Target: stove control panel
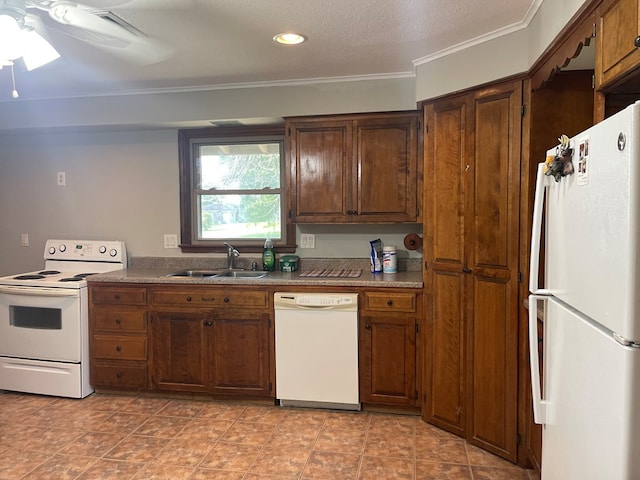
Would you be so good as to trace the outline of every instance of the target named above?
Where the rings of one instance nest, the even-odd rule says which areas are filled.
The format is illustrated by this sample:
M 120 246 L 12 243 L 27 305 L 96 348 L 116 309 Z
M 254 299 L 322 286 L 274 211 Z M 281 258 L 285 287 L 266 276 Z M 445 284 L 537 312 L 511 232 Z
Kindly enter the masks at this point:
M 46 240 L 44 256 L 45 260 L 72 260 L 122 263 L 126 262 L 126 252 L 124 242 L 120 241 L 84 240 Z

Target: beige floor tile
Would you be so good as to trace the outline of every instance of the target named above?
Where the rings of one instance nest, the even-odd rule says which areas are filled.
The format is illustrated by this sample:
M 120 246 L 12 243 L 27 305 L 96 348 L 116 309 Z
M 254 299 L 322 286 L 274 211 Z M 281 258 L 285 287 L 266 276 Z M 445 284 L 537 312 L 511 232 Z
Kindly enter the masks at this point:
M 159 464 L 168 465 L 175 465 L 191 467 L 197 467 L 204 458 L 215 446 L 215 442 L 211 442 L 187 438 L 185 439 L 172 439 L 169 443 L 156 457 L 154 462 Z
M 144 467 L 144 464 L 118 461 L 104 459 L 100 459 L 78 477 L 77 480 L 132 480 L 137 473 Z
M 254 445 L 265 445 L 274 431 L 275 427 L 274 425 L 262 423 L 246 422 L 236 421 L 222 436 L 221 441 Z
M 167 438 L 175 438 L 189 423 L 191 419 L 179 417 L 166 417 L 152 416 L 132 433 L 136 435 L 151 436 Z
M 201 402 L 178 400 L 173 400 L 156 414 L 162 416 L 192 417 L 196 416 L 203 410 L 203 403 Z
M 375 433 L 370 432 L 367 437 L 364 450 L 364 454 L 370 456 L 396 457 L 409 458 L 415 458 L 416 454 L 415 447 L 415 436 L 406 433 L 394 434 L 391 433 L 387 434 L 379 432 Z
M 157 413 L 169 404 L 171 400 L 159 398 L 135 397 L 131 401 L 126 403 L 120 410 L 126 412 L 152 415 Z
M 509 467 L 507 468 L 497 467 L 471 466 L 474 480 L 529 480 L 528 472 L 519 468 Z
M 175 439 L 179 439 L 190 440 L 194 442 L 214 442 L 220 439 L 229 429 L 233 423 L 232 421 L 203 418 L 193 418 L 175 437 Z
M 127 436 L 123 435 L 110 433 L 88 432 L 75 440 L 59 451 L 63 454 L 86 456 L 101 457 L 123 440 Z
M 467 464 L 468 462 L 467 452 L 464 440 L 456 437 L 440 437 L 434 436 L 430 437 L 424 436 L 416 436 L 416 459 L 421 460 L 435 462 Z
M 80 430 L 74 430 L 49 428 L 43 430 L 40 434 L 30 438 L 25 448 L 29 450 L 38 451 L 44 453 L 50 453 L 52 454 L 57 452 L 82 436 L 84 431 Z
M 93 431 L 129 434 L 133 432 L 143 424 L 150 418 L 148 415 L 123 412 L 113 412 L 105 421 L 93 428 Z
M 285 425 L 281 424 L 276 427 L 268 442 L 268 446 L 289 446 L 306 448 L 310 448 L 314 446 L 321 431 L 321 426 L 305 426 L 297 425 L 288 427 Z
M 358 430 L 350 430 L 342 428 L 338 430 L 322 430 L 313 448 L 317 451 L 321 451 L 339 453 L 362 454 L 364 448 L 366 436 L 366 432 Z
M 45 454 L 35 452 L 20 450 L 10 450 L 0 457 L 0 480 L 14 480 L 19 479 L 31 471 L 35 469 L 48 460 L 49 456 Z
M 513 466 L 513 464 L 474 445 L 467 444 L 467 449 L 469 461 L 471 465 L 485 466 L 504 467 L 508 468 Z
M 369 432 L 395 436 L 404 435 L 413 435 L 415 432 L 416 418 L 402 415 L 371 415 L 369 426 Z
M 147 464 L 141 468 L 137 474 L 133 478 L 133 480 L 188 480 L 195 469 L 192 468 L 170 465 Z
M 205 418 L 213 418 L 219 420 L 223 420 L 234 421 L 240 417 L 247 407 L 228 403 L 210 402 L 212 403 L 205 403 L 202 409 L 197 416 Z
M 135 462 L 149 462 L 155 458 L 168 444 L 170 440 L 163 438 L 143 436 L 136 436 L 132 435 L 127 437 L 104 455 L 104 458 Z
M 189 480 L 246 480 L 252 477 L 245 477 L 244 472 L 230 471 L 208 469 L 202 468 L 198 468 L 189 478 Z M 270 479 L 273 480 L 279 480 L 277 479 Z

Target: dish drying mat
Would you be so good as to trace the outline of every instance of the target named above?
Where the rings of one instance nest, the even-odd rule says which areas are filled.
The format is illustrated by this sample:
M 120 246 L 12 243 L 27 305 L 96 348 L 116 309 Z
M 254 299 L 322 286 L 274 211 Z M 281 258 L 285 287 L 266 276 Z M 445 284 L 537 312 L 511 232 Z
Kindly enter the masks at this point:
M 317 277 L 340 278 L 355 278 L 359 277 L 362 273 L 362 269 L 316 269 L 312 270 L 303 271 L 298 275 L 301 277 Z

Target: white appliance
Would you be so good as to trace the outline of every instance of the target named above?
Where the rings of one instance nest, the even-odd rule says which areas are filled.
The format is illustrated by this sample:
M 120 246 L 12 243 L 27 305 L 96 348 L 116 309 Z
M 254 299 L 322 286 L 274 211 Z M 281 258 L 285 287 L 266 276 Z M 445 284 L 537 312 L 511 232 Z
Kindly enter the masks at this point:
M 275 323 L 276 395 L 282 406 L 314 407 L 353 410 L 360 410 L 358 372 L 358 295 L 350 293 L 295 293 L 279 292 L 274 294 Z
M 101 273 L 124 268 L 126 264 L 125 243 L 118 241 L 47 240 L 44 253 L 45 263 L 43 270 L 0 278 L 0 389 L 22 392 L 77 398 L 83 398 L 93 392 L 89 379 L 88 299 L 86 277 L 94 273 Z
M 536 422 L 543 425 L 541 469 L 542 480 L 640 480 L 640 106 L 639 102 L 571 139 L 573 174 L 562 177 L 556 182 L 553 177 L 544 175 L 544 164 L 539 165 L 536 185 L 530 269 L 529 328 L 534 416 Z M 536 306 L 544 306 L 544 332 L 542 385 L 539 370 Z M 544 285 L 538 284 L 541 230 L 545 232 Z M 543 206 L 545 223 L 542 230 Z

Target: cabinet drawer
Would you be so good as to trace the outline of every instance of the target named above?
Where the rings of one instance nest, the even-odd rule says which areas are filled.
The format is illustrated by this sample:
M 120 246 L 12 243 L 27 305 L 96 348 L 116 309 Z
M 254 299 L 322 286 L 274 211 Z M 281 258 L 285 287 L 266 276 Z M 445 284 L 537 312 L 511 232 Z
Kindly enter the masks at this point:
M 371 293 L 365 292 L 364 296 L 365 300 L 364 305 L 365 309 L 379 311 L 416 312 L 416 295 L 411 293 Z
M 144 333 L 147 329 L 147 312 L 144 310 L 94 310 L 92 313 L 92 320 L 96 330 L 104 330 L 118 332 L 137 332 Z
M 93 369 L 92 385 L 97 386 L 119 387 L 134 388 L 146 388 L 147 384 L 147 368 L 143 365 L 119 364 L 115 363 L 111 364 L 102 362 L 96 362 Z
M 116 305 L 120 304 L 127 305 L 146 305 L 146 288 L 121 288 L 115 287 L 113 288 L 107 287 L 90 288 L 92 302 L 95 304 L 107 304 Z
M 268 296 L 266 291 L 232 291 L 225 289 L 194 290 L 186 291 L 152 291 L 151 296 L 151 303 L 155 305 L 194 306 L 198 307 L 213 306 L 221 307 L 225 306 L 264 307 L 268 307 Z
M 147 358 L 147 337 L 124 336 L 94 335 L 93 349 L 92 356 L 96 358 L 145 361 Z

